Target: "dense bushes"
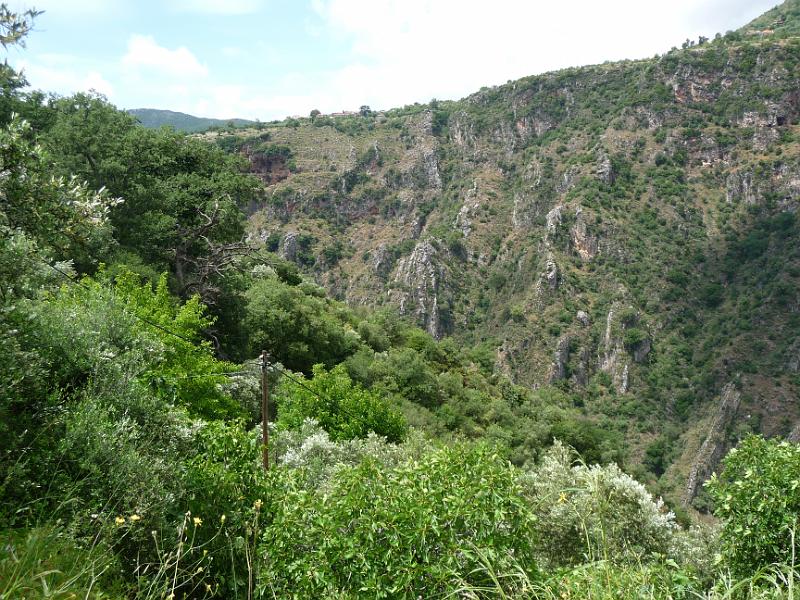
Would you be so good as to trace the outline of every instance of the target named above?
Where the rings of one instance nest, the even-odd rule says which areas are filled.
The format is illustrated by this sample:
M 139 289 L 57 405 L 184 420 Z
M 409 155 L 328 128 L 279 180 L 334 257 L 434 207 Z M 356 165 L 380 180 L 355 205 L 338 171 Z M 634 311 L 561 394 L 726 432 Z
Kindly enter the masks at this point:
M 313 365 L 320 363 L 330 368 L 344 360 L 357 349 L 359 335 L 351 328 L 346 327 L 347 317 L 326 299 L 305 291 L 302 287 L 290 285 L 274 277 L 262 277 L 255 280 L 246 293 L 247 303 L 245 326 L 250 332 L 251 355 L 256 355 L 262 350 L 267 350 L 273 358 L 292 370 L 310 373 Z
M 343 366 L 339 365 L 328 373 L 318 364 L 313 370 L 313 379 L 306 381 L 300 376 L 284 384 L 276 398 L 279 408 L 280 424 L 289 428 L 299 428 L 307 418 L 315 419 L 333 439 L 349 439 L 366 437 L 370 432 L 382 436 L 393 442 L 401 441 L 406 434 L 407 426 L 404 417 L 376 393 L 353 383 Z
M 494 232 L 484 237 L 482 226 L 501 214 L 494 202 L 476 215 L 475 236 L 441 230 L 454 266 L 487 259 L 483 273 L 500 301 L 511 298 L 514 336 L 476 326 L 470 345 L 436 340 L 387 311 L 369 314 L 332 300 L 285 261 L 243 246 L 243 206 L 255 200 L 258 182 L 241 172 L 244 163 L 197 138 L 143 130 L 100 97 L 81 95 L 66 99 L 32 99 L 33 128 L 14 120 L 0 135 L 0 366 L 0 597 L 92 597 L 357 597 L 682 598 L 734 594 L 764 581 L 726 580 L 728 568 L 740 577 L 780 564 L 765 577 L 796 577 L 790 559 L 798 515 L 798 447 L 751 438 L 727 459 L 725 471 L 709 488 L 724 524 L 721 547 L 713 536 L 680 529 L 669 511 L 617 465 L 605 463 L 621 460 L 623 441 L 634 437 L 620 415 L 657 414 L 645 403 L 657 397 L 615 394 L 618 377 L 576 368 L 592 362 L 613 297 L 586 274 L 623 275 L 633 305 L 619 313 L 621 328 L 606 326 L 606 351 L 638 353 L 658 333 L 651 365 L 630 364 L 634 386 L 648 377 L 683 417 L 700 389 L 711 389 L 716 372 L 681 372 L 702 352 L 714 360 L 711 337 L 690 344 L 704 318 L 736 308 L 749 331 L 762 321 L 747 314 L 763 300 L 791 313 L 796 272 L 781 269 L 778 258 L 793 257 L 796 218 L 783 210 L 779 192 L 753 182 L 765 205 L 747 210 L 755 222 L 737 234 L 729 221 L 719 261 L 690 241 L 699 222 L 716 214 L 688 204 L 701 186 L 685 169 L 696 161 L 691 145 L 708 134 L 699 115 L 682 125 L 683 141 L 668 133 L 670 114 L 653 142 L 687 146 L 654 148 L 642 129 L 630 154 L 612 156 L 605 183 L 584 173 L 573 187 L 563 179 L 565 201 L 587 207 L 587 234 L 604 237 L 601 255 L 578 265 L 560 261 L 559 288 L 550 291 L 540 312 L 524 296 L 526 263 Z M 496 352 L 548 332 L 570 336 L 568 372 L 587 381 L 585 394 L 574 393 L 569 378 L 534 389 L 516 385 L 494 367 L 527 361 L 525 353 Z M 572 166 L 591 168 L 593 152 L 572 156 L 571 131 L 556 125 L 530 143 L 524 163 L 543 164 L 541 199 L 548 202 L 562 176 L 547 145 Z M 583 103 L 597 114 L 566 115 L 561 73 L 542 111 L 554 119 L 586 119 L 588 136 L 600 138 L 609 100 L 634 98 L 624 78 L 609 71 L 612 84 Z M 236 365 L 219 357 L 255 357 L 263 349 L 270 351 L 276 423 L 271 429 L 271 472 L 262 470 L 257 371 L 252 360 Z M 432 107 L 443 198 L 461 201 L 465 179 L 446 138 L 451 108 Z M 368 172 L 393 156 L 375 144 L 341 180 L 357 200 L 388 193 Z M 682 440 L 640 421 L 643 461 L 656 475 L 666 471 Z M 338 237 L 320 253 L 311 235 L 298 235 L 296 259 L 300 266 L 330 267 L 350 252 Z M 681 309 L 665 320 L 655 317 L 662 273 Z M 292 150 L 264 135 L 255 149 L 291 167 Z M 524 162 L 507 155 L 497 162 L 510 197 Z M 469 104 L 478 130 L 507 122 L 510 113 L 487 116 L 483 102 Z M 566 214 L 553 237 L 555 253 L 567 250 L 577 218 Z M 686 246 L 686 258 L 648 268 L 649 245 L 662 253 Z M 489 324 L 490 298 L 485 294 L 457 310 L 475 310 L 473 323 Z M 636 248 L 625 248 L 621 210 L 638 216 Z M 431 217 L 428 233 L 441 227 L 431 199 L 414 202 L 417 217 Z M 357 134 L 380 126 L 379 118 L 336 121 Z M 788 350 L 756 338 L 747 348 L 788 358 Z M 457 313 L 455 300 L 438 305 L 444 322 Z M 590 311 L 592 324 L 574 322 L 580 307 Z M 645 171 L 633 162 L 648 154 L 656 164 Z M 708 322 L 720 337 L 729 333 L 721 320 Z M 554 437 L 571 444 L 582 459 L 559 443 L 546 452 Z M 660 103 L 672 100 L 672 89 L 657 88 Z M 500 201 L 483 177 L 480 192 Z M 483 98 L 492 103 L 505 93 L 498 87 Z M 543 203 L 531 223 L 544 226 Z M 272 235 L 267 248 L 277 251 L 281 236 Z M 720 222 L 738 213 L 725 204 Z M 654 200 L 638 210 L 633 196 Z M 740 293 L 752 279 L 753 298 Z M 709 562 L 720 548 L 718 571 Z
M 270 506 L 274 519 L 265 530 L 260 548 L 265 567 L 259 582 L 266 594 L 284 598 L 334 597 L 344 595 L 395 598 L 432 597 L 452 590 L 459 579 L 480 586 L 487 578 L 478 569 L 478 552 L 488 555 L 499 568 L 509 568 L 513 557 L 531 573 L 536 573 L 531 549 L 534 537 L 532 514 L 523 500 L 514 469 L 486 447 L 461 445 L 431 451 L 419 461 L 410 461 L 390 469 L 368 459 L 355 468 L 343 468 L 332 479 L 324 493 L 305 489 L 292 471 L 279 474 L 281 492 L 275 495 Z
M 714 476 L 707 486 L 715 503 L 715 514 L 724 520 L 721 538 L 725 561 L 737 574 L 747 575 L 771 564 L 785 562 L 794 554 L 797 530 L 800 523 L 800 445 L 750 436 L 728 454 L 724 461 L 724 468 L 719 476 Z
M 574 464 L 574 453 L 557 442 L 545 455 L 540 464 L 526 474 L 525 480 L 527 493 L 537 515 L 538 549 L 553 566 L 569 565 L 598 560 L 625 562 L 646 560 L 656 554 L 667 555 L 676 527 L 674 516 L 665 509 L 662 502 L 654 500 L 644 487 L 613 464 L 607 466 Z

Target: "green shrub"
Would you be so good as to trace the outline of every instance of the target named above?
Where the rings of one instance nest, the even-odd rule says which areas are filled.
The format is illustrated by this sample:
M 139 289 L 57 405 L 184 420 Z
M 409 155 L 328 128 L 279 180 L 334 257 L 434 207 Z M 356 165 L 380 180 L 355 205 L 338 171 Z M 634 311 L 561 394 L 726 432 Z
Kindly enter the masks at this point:
M 773 563 L 783 563 L 791 556 L 793 537 L 800 522 L 800 445 L 784 441 L 766 440 L 759 436 L 749 436 L 726 456 L 722 473 L 708 481 L 707 488 L 715 503 L 715 515 L 724 520 L 721 537 L 724 560 L 736 574 L 746 575 Z
M 290 380 L 283 383 L 276 397 L 279 409 L 279 423 L 289 428 L 300 428 L 307 418 L 313 418 L 336 440 L 366 437 L 371 431 L 394 442 L 402 440 L 408 428 L 402 414 L 391 408 L 383 398 L 373 391 L 365 389 L 351 380 L 344 365 L 339 365 L 328 373 L 320 364 L 313 367 L 313 379 L 306 381 L 300 376 L 294 376 L 302 385 Z
M 475 585 L 485 584 L 489 577 L 477 570 L 479 552 L 488 555 L 500 570 L 516 559 L 532 576 L 535 570 L 532 552 L 532 516 L 520 493 L 515 469 L 484 446 L 459 445 L 430 452 L 420 460 L 410 460 L 395 468 L 384 468 L 371 459 L 354 468 L 345 468 L 335 475 L 324 493 L 309 492 L 298 485 L 298 472 L 277 472 L 271 509 L 275 517 L 263 534 L 261 550 L 264 562 L 259 585 L 271 595 L 283 598 L 327 598 L 339 596 L 404 599 L 437 597 L 455 589 L 455 582 L 462 580 Z
M 366 459 L 374 460 L 382 465 L 393 467 L 411 458 L 416 458 L 429 449 L 427 440 L 418 432 L 412 431 L 402 444 L 394 444 L 373 433 L 364 438 L 334 441 L 327 432 L 320 427 L 314 419 L 306 419 L 300 427 L 291 430 L 276 429 L 270 440 L 275 463 L 287 468 L 302 470 L 302 476 L 305 480 L 305 487 L 310 490 L 326 488 L 333 475 L 343 466 L 356 466 Z
M 347 358 L 358 348 L 358 334 L 347 327 L 335 304 L 317 296 L 313 288 L 290 285 L 270 276 L 256 280 L 246 293 L 247 305 L 244 323 L 250 334 L 251 356 L 266 348 L 273 358 L 293 370 L 309 373 L 314 364 L 322 363 L 330 368 Z
M 558 442 L 546 454 L 541 463 L 527 474 L 523 480 L 537 515 L 538 549 L 544 560 L 555 566 L 577 564 L 590 560 L 610 560 L 616 562 L 637 562 L 656 553 L 667 554 L 676 528 L 673 514 L 664 510 L 662 502 L 653 498 L 642 485 L 624 473 L 615 464 L 588 466 L 582 463 L 573 464 L 574 454 Z
M 638 346 L 648 338 L 646 331 L 635 327 L 625 329 L 624 338 L 624 345 L 627 350 L 631 351 L 635 350 Z
M 65 600 L 78 597 L 95 600 L 125 597 L 122 582 L 119 577 L 119 564 L 111 549 L 104 544 L 92 544 L 88 547 L 70 538 L 65 531 L 51 527 L 42 527 L 28 530 L 0 532 L 3 545 L 0 549 L 0 599 L 23 598 L 43 598 Z

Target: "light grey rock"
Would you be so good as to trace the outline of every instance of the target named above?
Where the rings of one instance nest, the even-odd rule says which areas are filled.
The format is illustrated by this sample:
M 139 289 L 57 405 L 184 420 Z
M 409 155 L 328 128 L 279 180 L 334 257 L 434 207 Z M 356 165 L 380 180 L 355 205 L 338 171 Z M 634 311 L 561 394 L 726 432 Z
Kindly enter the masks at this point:
M 712 418 L 707 435 L 694 459 L 687 481 L 684 494 L 684 504 L 688 505 L 697 494 L 700 487 L 709 477 L 727 451 L 728 447 L 726 436 L 726 431 L 732 422 L 739 408 L 741 396 L 733 383 L 728 383 L 722 388 L 719 405 Z
M 558 341 L 554 353 L 553 364 L 552 362 L 549 378 L 550 383 L 566 378 L 567 370 L 567 365 L 569 361 L 570 347 L 570 336 L 562 336 Z

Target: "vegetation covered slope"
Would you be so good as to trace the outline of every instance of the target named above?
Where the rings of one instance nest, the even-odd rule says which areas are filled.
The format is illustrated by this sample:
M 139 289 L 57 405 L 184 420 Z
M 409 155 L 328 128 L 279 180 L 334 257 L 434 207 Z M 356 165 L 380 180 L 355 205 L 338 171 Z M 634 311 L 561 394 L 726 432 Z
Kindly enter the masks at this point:
M 144 126 L 150 128 L 158 128 L 164 126 L 171 127 L 178 131 L 189 132 L 198 132 L 207 130 L 214 127 L 225 127 L 229 126 L 240 127 L 253 125 L 253 121 L 242 119 L 217 119 L 198 117 L 184 113 L 159 109 L 139 108 L 126 111 L 137 119 Z
M 250 236 L 297 264 L 336 296 L 355 306 L 392 306 L 434 335 L 493 348 L 496 367 L 521 384 L 537 388 L 555 386 L 589 417 L 603 415 L 625 423 L 629 461 L 644 464 L 654 478 L 688 502 L 729 445 L 749 430 L 787 437 L 798 424 L 798 230 L 795 214 L 800 193 L 800 147 L 798 143 L 800 39 L 794 36 L 797 2 L 790 0 L 740 31 L 675 49 L 657 58 L 585 67 L 531 77 L 479 92 L 458 102 L 439 102 L 350 117 L 315 116 L 237 134 L 215 133 L 205 136 L 225 148 L 242 152 L 265 184 L 266 198 L 251 208 Z
M 687 427 L 677 418 L 670 427 L 648 386 L 674 389 L 671 367 L 686 370 L 694 352 L 669 346 L 693 335 L 712 340 L 701 319 L 725 315 L 754 298 L 765 306 L 759 314 L 791 328 L 772 303 L 778 292 L 762 273 L 794 278 L 774 253 L 793 258 L 793 195 L 762 187 L 756 209 L 694 200 L 689 135 L 644 140 L 658 150 L 652 165 L 636 163 L 623 146 L 609 146 L 608 162 L 574 161 L 575 176 L 546 172 L 548 143 L 581 143 L 580 128 L 520 154 L 491 133 L 508 118 L 487 90 L 483 107 L 465 102 L 456 117 L 443 105 L 401 112 L 381 123 L 366 117 L 310 127 L 298 122 L 241 137 L 208 136 L 225 148 L 168 129 L 148 130 L 98 96 L 55 97 L 21 91 L 25 80 L 6 66 L 0 79 L 0 289 L 0 598 L 471 598 L 559 599 L 570 598 L 794 598 L 800 491 L 800 445 L 749 435 L 726 459 L 703 500 L 720 522 L 704 527 L 686 510 L 677 514 L 633 477 L 638 456 L 623 456 L 624 439 L 648 443 L 641 462 L 654 474 L 669 464 L 670 444 Z M 316 273 L 344 297 L 352 292 L 339 265 L 360 263 L 340 234 L 386 231 L 385 221 L 411 218 L 412 235 L 356 274 L 386 282 L 387 307 L 352 306 L 332 298 L 309 277 Z M 501 361 L 494 335 L 535 330 L 537 314 L 544 320 L 524 351 L 536 358 L 538 340 L 559 341 L 546 385 L 524 386 L 512 336 Z M 722 386 L 721 407 L 699 452 L 712 464 L 726 446 L 737 411 L 748 404 L 743 383 Z M 322 149 L 336 157 L 342 141 L 381 134 L 362 151 L 347 150 L 348 171 L 312 171 L 292 136 L 320 131 Z M 0 40 L 12 45 L 28 32 L 36 13 L 14 14 L 0 3 Z M 628 256 L 689 248 L 702 270 L 681 269 L 681 255 L 650 271 Z M 658 212 L 644 214 L 639 245 L 609 235 L 643 209 L 629 195 L 636 188 Z M 478 175 L 465 193 L 478 203 L 473 212 L 451 188 L 458 169 Z M 253 244 L 245 242 L 245 211 L 277 209 L 274 223 L 254 216 Z M 323 182 L 322 192 L 306 197 L 276 186 L 289 181 Z M 583 347 L 604 352 L 604 370 L 571 362 Z M 479 294 L 470 277 L 490 283 L 466 313 L 454 291 Z M 536 201 L 540 184 L 560 203 L 541 220 Z M 509 232 L 483 259 L 476 249 L 505 222 Z M 525 234 L 531 256 L 512 262 L 512 242 Z M 542 259 L 545 273 L 529 290 L 511 275 L 537 272 Z M 686 378 L 686 389 L 695 389 L 709 370 L 702 361 Z M 456 151 L 457 119 L 464 119 L 472 144 Z M 526 179 L 525 152 L 542 167 L 541 180 Z M 417 315 L 427 332 L 402 319 L 392 302 Z M 269 415 L 259 409 L 263 382 L 271 392 Z M 512 215 L 481 213 L 489 198 Z M 316 230 L 279 233 L 290 220 Z M 506 318 L 491 305 L 516 298 Z M 707 208 L 714 234 L 690 206 Z M 706 475 L 694 468 L 689 476 L 699 490 Z M 675 188 L 662 202 L 660 177 Z M 779 147 L 791 166 L 792 139 Z M 403 123 L 416 124 L 415 137 L 403 133 Z M 637 387 L 650 405 L 627 393 Z M 645 294 L 636 281 L 658 286 Z M 661 330 L 679 340 L 662 343 Z M 697 288 L 713 275 L 720 283 Z M 421 272 L 425 288 L 412 287 Z

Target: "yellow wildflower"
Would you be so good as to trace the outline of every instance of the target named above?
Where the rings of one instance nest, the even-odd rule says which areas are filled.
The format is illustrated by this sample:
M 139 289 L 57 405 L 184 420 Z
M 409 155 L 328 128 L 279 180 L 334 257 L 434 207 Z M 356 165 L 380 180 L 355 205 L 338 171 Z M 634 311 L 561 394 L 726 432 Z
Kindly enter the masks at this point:
M 220 518 L 220 523 L 223 524 L 225 523 L 226 519 L 226 515 L 224 514 L 222 514 Z
M 256 511 L 259 511 L 261 508 L 263 504 L 261 499 L 257 499 L 254 504 L 254 507 Z
M 136 514 L 132 514 L 129 518 L 130 521 L 135 523 L 137 521 L 141 519 L 141 517 L 140 516 Z
M 560 495 L 558 502 L 561 503 L 563 503 L 567 501 L 567 497 L 565 493 L 563 491 Z
M 201 526 L 202 524 L 202 519 L 199 517 L 193 517 L 193 524 L 197 527 Z
M 115 523 L 119 526 L 123 525 L 125 522 L 125 518 L 121 516 L 119 516 L 115 518 Z

